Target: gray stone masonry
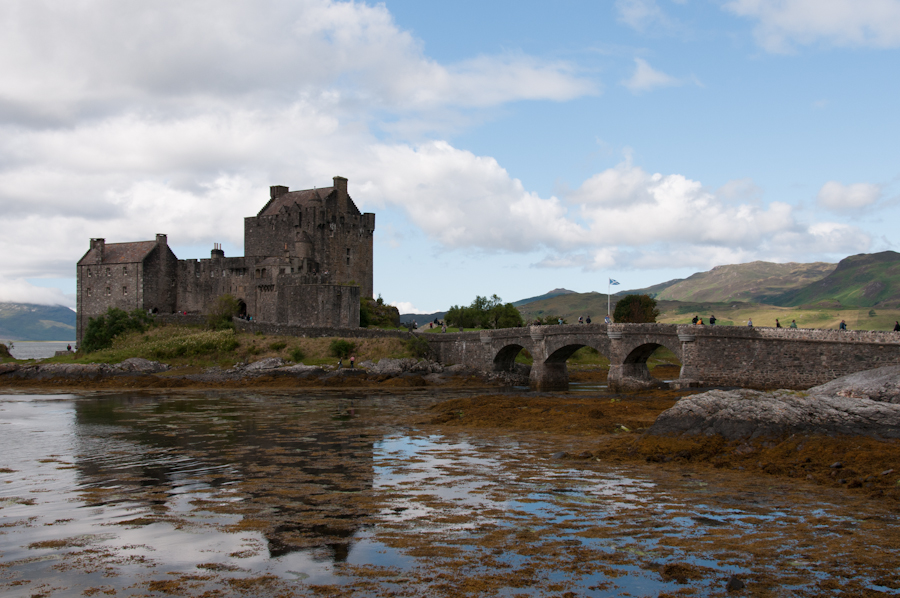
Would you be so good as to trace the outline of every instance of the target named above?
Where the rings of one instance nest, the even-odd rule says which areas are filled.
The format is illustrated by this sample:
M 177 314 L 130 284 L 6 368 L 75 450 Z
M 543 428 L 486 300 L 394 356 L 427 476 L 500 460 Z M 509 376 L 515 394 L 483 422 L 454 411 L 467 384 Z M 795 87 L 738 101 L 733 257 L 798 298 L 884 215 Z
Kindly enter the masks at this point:
M 609 384 L 611 389 L 634 389 L 659 384 L 648 373 L 646 361 L 658 347 L 664 346 L 674 353 L 682 365 L 679 379 L 672 382 L 677 386 L 730 386 L 761 389 L 805 389 L 851 373 L 883 366 L 900 364 L 900 333 L 776 328 L 763 328 L 654 324 L 594 324 L 588 325 L 538 326 L 510 329 L 425 335 L 438 361 L 445 365 L 460 364 L 486 371 L 512 371 L 516 356 L 522 349 L 528 349 L 534 360 L 530 377 L 531 388 L 542 390 L 563 390 L 568 388 L 566 360 L 583 345 L 593 347 L 610 360 Z

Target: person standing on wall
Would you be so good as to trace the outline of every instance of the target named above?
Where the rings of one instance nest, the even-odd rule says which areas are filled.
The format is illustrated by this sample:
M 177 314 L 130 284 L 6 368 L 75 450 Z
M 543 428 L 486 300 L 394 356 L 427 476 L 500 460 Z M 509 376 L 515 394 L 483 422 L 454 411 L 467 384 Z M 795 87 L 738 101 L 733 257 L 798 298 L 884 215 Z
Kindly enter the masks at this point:
M 709 319 L 709 323 L 711 326 L 715 326 L 717 320 L 715 316 L 714 315 L 710 315 Z
M 845 331 L 848 329 L 844 320 L 841 320 L 839 327 L 839 330 Z

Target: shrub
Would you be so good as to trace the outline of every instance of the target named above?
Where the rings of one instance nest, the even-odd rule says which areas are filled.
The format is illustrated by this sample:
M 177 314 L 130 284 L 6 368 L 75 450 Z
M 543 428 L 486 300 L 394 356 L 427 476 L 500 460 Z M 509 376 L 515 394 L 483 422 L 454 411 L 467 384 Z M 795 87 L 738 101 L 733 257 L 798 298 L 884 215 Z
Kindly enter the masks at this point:
M 302 362 L 305 357 L 303 350 L 299 347 L 294 347 L 289 351 L 289 355 L 292 360 L 297 363 Z
M 370 325 L 371 319 L 371 315 L 368 306 L 368 301 L 362 297 L 360 300 L 360 322 L 359 326 L 362 328 L 366 328 Z
M 347 358 L 356 348 L 355 344 L 349 341 L 342 339 L 334 339 L 329 346 L 329 351 L 332 356 L 340 358 Z
M 0 359 L 10 358 L 12 357 L 6 344 L 0 343 Z
M 138 309 L 129 313 L 117 308 L 109 308 L 105 315 L 90 319 L 83 339 L 80 348 L 89 353 L 112 347 L 114 338 L 126 332 L 136 331 L 142 333 L 152 325 L 152 318 L 143 310 Z
M 270 344 L 269 349 L 273 351 L 280 351 L 286 347 L 288 343 L 280 341 L 279 341 Z
M 215 330 L 234 329 L 232 318 L 240 313 L 240 306 L 238 300 L 229 294 L 225 294 L 218 297 L 213 307 L 210 311 L 207 317 L 207 324 L 210 329 Z
M 427 357 L 430 353 L 430 346 L 424 338 L 417 336 L 413 336 L 405 342 L 406 350 L 413 356 L 419 358 Z

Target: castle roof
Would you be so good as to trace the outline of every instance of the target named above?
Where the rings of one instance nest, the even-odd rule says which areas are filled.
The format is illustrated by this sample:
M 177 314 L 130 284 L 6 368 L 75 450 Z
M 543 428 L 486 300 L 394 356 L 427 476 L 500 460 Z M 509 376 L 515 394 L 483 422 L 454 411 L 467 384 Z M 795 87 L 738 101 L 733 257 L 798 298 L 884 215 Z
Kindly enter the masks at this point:
M 259 212 L 258 216 L 272 216 L 278 214 L 282 208 L 289 207 L 295 203 L 302 207 L 314 200 L 323 200 L 336 190 L 333 186 L 323 188 L 292 191 L 283 194 L 269 201 L 263 209 Z
M 114 264 L 139 263 L 143 261 L 157 245 L 157 241 L 143 241 L 139 242 L 117 243 L 105 244 L 102 251 L 102 264 Z M 81 259 L 78 263 L 97 263 L 96 258 L 100 250 L 95 247 L 89 250 Z

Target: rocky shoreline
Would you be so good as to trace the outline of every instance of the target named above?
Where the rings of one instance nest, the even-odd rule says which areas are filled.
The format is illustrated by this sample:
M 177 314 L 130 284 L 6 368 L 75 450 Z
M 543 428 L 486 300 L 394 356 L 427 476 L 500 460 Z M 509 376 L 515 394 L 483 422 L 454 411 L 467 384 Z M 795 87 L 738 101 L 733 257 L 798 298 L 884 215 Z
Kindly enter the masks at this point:
M 177 369 L 166 364 L 141 358 L 132 358 L 116 364 L 0 363 L 0 386 L 51 387 L 89 386 L 93 384 L 106 388 L 119 385 L 131 388 L 146 387 L 215 386 L 254 385 L 260 383 L 278 382 L 280 386 L 292 383 L 302 386 L 368 386 L 382 384 L 401 386 L 483 385 L 515 386 L 528 385 L 528 368 L 522 367 L 516 372 L 481 372 L 461 365 L 447 366 L 427 360 L 383 358 L 377 362 L 366 361 L 353 368 L 335 368 L 296 364 L 277 358 L 269 358 L 246 364 L 239 364 L 231 368 L 212 367 L 197 371 L 189 368 Z
M 765 392 L 744 389 L 730 390 L 713 390 L 683 398 L 676 405 L 660 414 L 647 434 L 659 436 L 720 436 L 728 440 L 750 440 L 762 437 L 781 437 L 797 434 L 864 436 L 889 439 L 900 439 L 900 366 L 888 366 L 845 376 L 803 392 L 784 390 Z

